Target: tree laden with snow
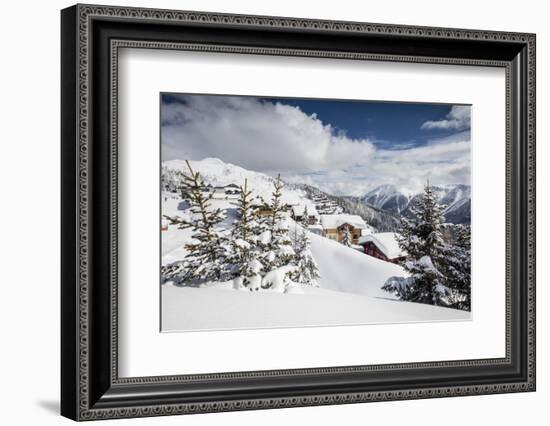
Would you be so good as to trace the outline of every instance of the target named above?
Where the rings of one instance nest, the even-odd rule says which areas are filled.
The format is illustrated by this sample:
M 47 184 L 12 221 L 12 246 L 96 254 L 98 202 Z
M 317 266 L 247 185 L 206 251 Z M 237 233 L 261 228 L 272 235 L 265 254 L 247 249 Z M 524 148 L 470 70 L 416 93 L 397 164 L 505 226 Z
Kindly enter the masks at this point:
M 262 219 L 261 225 L 263 231 L 258 242 L 265 252 L 262 258 L 262 261 L 266 275 L 271 272 L 287 266 L 293 261 L 295 254 L 289 234 L 288 225 L 284 213 L 284 206 L 282 200 L 282 192 L 283 184 L 279 175 L 273 183 L 274 188 L 272 194 L 272 198 L 268 208 L 270 213 Z M 263 287 L 271 287 L 273 283 L 265 283 Z
M 352 240 L 350 231 L 348 227 L 346 226 L 344 226 L 341 244 L 346 245 L 344 246 L 351 247 L 352 245 Z
M 411 220 L 403 217 L 401 220 L 401 228 L 399 232 L 398 242 L 401 249 L 405 251 L 413 258 L 418 259 L 424 256 L 429 256 L 434 261 L 438 260 L 442 257 L 445 245 L 443 238 L 443 230 L 442 226 L 444 219 L 441 206 L 437 202 L 436 197 L 428 183 L 426 186 L 417 206 L 410 207 L 415 218 Z
M 260 256 L 258 244 L 258 240 L 259 226 L 256 215 L 251 207 L 252 198 L 251 197 L 252 193 L 248 188 L 247 180 L 245 179 L 244 186 L 239 186 L 238 215 L 238 219 L 234 222 L 231 237 L 231 241 L 232 253 L 229 261 L 232 265 L 232 271 L 236 276 L 234 281 L 236 289 L 242 285 L 252 290 L 258 290 L 261 285 L 261 273 L 264 267 L 259 260 Z
M 309 224 L 309 214 L 307 204 L 304 207 L 304 211 L 300 222 L 302 226 L 304 226 L 306 229 Z
M 448 303 L 450 307 L 458 309 L 470 311 L 471 307 L 471 242 L 470 227 L 465 225 L 453 225 L 455 236 L 452 243 L 448 244 L 445 254 L 445 261 L 442 267 L 442 271 L 446 278 L 446 284 L 449 289 Z
M 319 286 L 318 280 L 320 279 L 320 273 L 316 262 L 312 254 L 310 247 L 310 241 L 305 228 L 301 233 L 299 238 L 296 243 L 296 256 L 295 260 L 297 269 L 292 276 L 293 280 L 299 283 L 315 286 Z
M 384 284 L 383 289 L 396 294 L 403 300 L 437 305 L 448 306 L 448 297 L 450 293 L 446 283 L 446 278 L 442 272 L 446 263 L 446 257 L 448 253 L 448 247 L 443 239 L 442 230 L 443 219 L 442 210 L 438 203 L 428 182 L 417 206 L 412 209 L 415 219 L 402 218 L 400 234 L 397 238 L 399 247 L 406 252 L 412 259 L 404 263 L 403 267 L 410 273 L 410 277 L 392 277 Z
M 392 292 L 404 300 L 428 304 L 444 306 L 448 306 L 447 299 L 449 292 L 446 283 L 445 277 L 433 264 L 429 256 L 424 256 L 418 260 L 406 263 L 405 267 L 411 275 L 408 277 L 392 277 L 384 284 L 383 289 Z
M 256 217 L 251 207 L 252 198 L 251 197 L 252 193 L 248 188 L 248 183 L 246 178 L 243 186 L 239 186 L 239 196 L 237 208 L 238 219 L 233 223 L 232 236 L 235 239 L 240 239 L 244 241 L 251 241 L 255 236 L 253 233 L 253 229 L 256 225 L 255 220 Z
M 190 205 L 191 219 L 186 219 L 178 216 L 174 217 L 164 216 L 173 225 L 177 225 L 180 230 L 190 228 L 192 232 L 192 240 L 184 246 L 188 252 L 183 261 L 163 267 L 161 271 L 165 281 L 172 281 L 176 284 L 193 283 L 199 283 L 209 281 L 218 281 L 227 275 L 227 261 L 229 246 L 227 238 L 217 227 L 225 216 L 225 212 L 218 208 L 214 210 L 211 205 L 212 193 L 208 191 L 204 181 L 199 172 L 194 172 L 189 162 L 185 161 L 189 170 L 189 174 L 182 173 L 183 177 L 180 188 L 189 196 L 187 200 Z

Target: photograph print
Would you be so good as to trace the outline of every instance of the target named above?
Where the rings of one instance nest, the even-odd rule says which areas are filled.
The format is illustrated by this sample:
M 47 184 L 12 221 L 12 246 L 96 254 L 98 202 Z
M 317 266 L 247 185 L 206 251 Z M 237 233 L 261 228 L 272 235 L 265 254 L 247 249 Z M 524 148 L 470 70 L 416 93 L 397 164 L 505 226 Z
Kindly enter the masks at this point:
M 217 95 L 160 93 L 161 192 L 160 217 L 161 263 L 160 268 L 161 332 L 407 323 L 471 320 L 471 105 Z

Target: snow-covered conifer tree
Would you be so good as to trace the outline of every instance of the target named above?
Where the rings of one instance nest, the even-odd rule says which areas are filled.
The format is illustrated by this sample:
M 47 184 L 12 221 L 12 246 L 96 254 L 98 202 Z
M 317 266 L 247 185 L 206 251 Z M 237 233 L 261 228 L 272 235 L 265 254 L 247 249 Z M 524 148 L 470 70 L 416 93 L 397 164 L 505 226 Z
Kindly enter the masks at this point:
M 245 179 L 244 186 L 240 186 L 240 194 L 238 202 L 238 218 L 233 225 L 231 237 L 232 254 L 229 262 L 232 264 L 234 273 L 239 283 L 248 288 L 258 290 L 260 286 L 256 284 L 261 282 L 261 277 L 262 265 L 259 259 L 260 255 L 258 247 L 258 235 L 259 227 L 256 216 L 251 207 L 251 192 L 248 188 L 247 180 Z
M 292 276 L 294 281 L 304 284 L 319 286 L 318 281 L 320 277 L 318 266 L 311 252 L 310 245 L 310 241 L 306 230 L 303 229 L 297 242 L 295 263 L 297 267 Z
M 408 277 L 392 277 L 388 279 L 382 288 L 397 295 L 400 299 L 414 302 L 444 306 L 448 306 L 447 299 L 449 295 L 449 291 L 446 285 L 444 276 L 433 264 L 429 256 L 425 256 L 415 261 L 406 262 L 404 266 L 411 275 Z
M 211 205 L 212 193 L 205 190 L 206 186 L 201 174 L 192 170 L 190 163 L 186 161 L 190 174 L 183 174 L 182 189 L 188 196 L 192 218 L 188 219 L 181 217 L 164 216 L 171 224 L 176 225 L 181 229 L 191 228 L 192 232 L 192 240 L 185 246 L 188 252 L 184 261 L 165 266 L 161 272 L 165 281 L 172 281 L 177 284 L 192 283 L 197 283 L 222 279 L 227 272 L 227 261 L 229 246 L 227 238 L 216 226 L 224 219 L 224 212 L 220 209 L 213 209 Z
M 251 206 L 251 196 L 252 192 L 248 189 L 248 183 L 246 178 L 243 186 L 239 186 L 239 196 L 237 208 L 238 219 L 233 223 L 232 236 L 235 239 L 241 239 L 244 241 L 248 241 L 255 237 L 253 234 L 252 230 L 255 220 L 255 216 Z
M 306 229 L 309 224 L 309 214 L 307 204 L 304 206 L 304 210 L 303 215 L 301 221 L 302 227 L 303 225 Z
M 442 227 L 444 219 L 441 207 L 437 202 L 436 198 L 428 182 L 424 189 L 424 193 L 421 197 L 417 206 L 411 206 L 412 213 L 414 214 L 415 218 L 411 220 L 404 218 L 401 221 L 401 228 L 399 232 L 398 242 L 401 249 L 405 250 L 412 258 L 419 259 L 424 256 L 429 256 L 436 265 L 442 255 L 445 244 L 443 240 Z
M 397 294 L 401 299 L 411 301 L 439 305 L 448 305 L 449 290 L 446 285 L 446 281 L 442 271 L 446 261 L 447 246 L 443 239 L 442 228 L 443 218 L 442 211 L 428 182 L 418 205 L 411 208 L 416 218 L 411 221 L 405 218 L 401 219 L 401 228 L 398 243 L 401 249 L 407 252 L 410 259 L 402 266 L 412 275 L 408 278 L 398 277 L 391 277 L 382 288 L 387 291 Z
M 446 279 L 446 284 L 449 289 L 449 295 L 448 299 L 449 305 L 454 308 L 469 311 L 471 307 L 471 261 L 470 238 L 470 227 L 463 225 L 453 225 L 455 235 L 452 242 L 447 245 L 445 252 L 444 262 L 441 267 L 441 269 Z
M 272 198 L 269 207 L 270 214 L 263 219 L 262 224 L 263 231 L 260 237 L 260 245 L 265 251 L 262 260 L 264 266 L 264 270 L 267 274 L 280 268 L 288 266 L 294 258 L 295 254 L 289 234 L 288 224 L 284 215 L 284 206 L 282 202 L 282 192 L 283 184 L 279 175 L 273 183 L 274 187 L 272 194 Z

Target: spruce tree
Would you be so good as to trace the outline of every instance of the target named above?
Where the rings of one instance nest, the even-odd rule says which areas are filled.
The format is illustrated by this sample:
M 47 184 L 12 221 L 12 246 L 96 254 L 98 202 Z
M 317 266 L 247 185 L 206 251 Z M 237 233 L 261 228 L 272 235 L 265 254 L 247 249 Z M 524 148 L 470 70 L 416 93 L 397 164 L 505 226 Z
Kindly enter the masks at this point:
M 416 219 L 409 220 L 402 217 L 400 234 L 396 239 L 401 249 L 405 251 L 411 259 L 402 266 L 411 274 L 409 278 L 391 277 L 382 288 L 396 294 L 402 299 L 417 302 L 438 305 L 448 305 L 449 290 L 446 284 L 445 277 L 442 272 L 446 263 L 446 256 L 449 250 L 443 239 L 442 230 L 443 218 L 442 211 L 428 182 L 417 206 L 411 208 Z
M 441 267 L 446 279 L 446 284 L 449 289 L 449 306 L 458 309 L 470 311 L 471 307 L 471 268 L 470 227 L 463 225 L 453 225 L 455 235 L 452 242 L 448 244 L 445 253 L 445 261 Z
M 172 225 L 177 225 L 180 230 L 190 228 L 192 232 L 192 241 L 185 245 L 188 252 L 185 257 L 185 261 L 165 267 L 162 272 L 166 280 L 174 280 L 180 282 L 196 283 L 219 280 L 223 278 L 227 271 L 227 266 L 226 262 L 229 248 L 227 238 L 216 227 L 224 218 L 224 212 L 219 208 L 213 209 L 211 205 L 212 192 L 206 191 L 206 185 L 199 172 L 194 172 L 189 162 L 185 161 L 189 170 L 189 174 L 183 174 L 183 178 L 181 183 L 182 189 L 188 196 L 188 201 L 190 205 L 191 218 L 164 216 Z
M 448 295 L 448 290 L 445 284 L 445 278 L 441 272 L 434 266 L 429 256 L 424 256 L 418 260 L 408 264 L 406 268 L 411 274 L 412 281 L 408 288 L 409 300 L 421 303 L 446 306 L 446 299 Z
M 442 255 L 445 244 L 443 240 L 442 227 L 444 220 L 441 207 L 437 202 L 436 198 L 428 182 L 421 197 L 417 206 L 411 206 L 411 210 L 415 218 L 411 220 L 404 218 L 401 219 L 401 228 L 399 232 L 398 242 L 401 249 L 405 250 L 412 258 L 419 259 L 424 256 L 429 256 L 435 264 Z
M 293 278 L 296 282 L 309 285 L 318 286 L 318 281 L 320 278 L 320 273 L 316 262 L 311 252 L 310 245 L 310 241 L 306 230 L 302 230 L 300 237 L 297 242 L 296 253 L 296 270 L 293 274 Z
M 262 224 L 263 233 L 260 237 L 260 246 L 265 250 L 262 260 L 264 267 L 264 271 L 268 273 L 291 263 L 295 255 L 290 237 L 287 223 L 284 216 L 284 206 L 282 202 L 282 192 L 283 184 L 279 174 L 277 178 L 273 183 L 274 188 L 272 194 L 272 198 L 269 207 L 270 214 L 263 219 Z
M 251 207 L 251 192 L 248 187 L 246 178 L 244 185 L 239 187 L 240 193 L 237 212 L 238 218 L 233 225 L 231 236 L 232 255 L 230 261 L 233 267 L 233 272 L 241 281 L 242 285 L 251 289 L 254 284 L 261 280 L 262 265 L 259 260 L 258 237 L 258 225 L 257 218 Z M 256 290 L 260 286 L 255 286 Z
M 305 229 L 309 224 L 309 216 L 307 204 L 304 206 L 304 210 L 303 215 L 301 221 L 302 227 L 303 225 Z

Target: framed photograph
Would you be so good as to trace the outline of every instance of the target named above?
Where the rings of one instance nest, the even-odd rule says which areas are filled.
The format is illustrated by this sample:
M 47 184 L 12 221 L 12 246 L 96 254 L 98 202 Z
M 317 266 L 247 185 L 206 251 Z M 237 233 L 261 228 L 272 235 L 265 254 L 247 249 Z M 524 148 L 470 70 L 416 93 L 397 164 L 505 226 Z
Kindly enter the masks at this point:
M 78 5 L 62 10 L 62 307 L 61 414 L 75 420 L 86 420 L 529 391 L 535 391 L 535 34 L 531 34 L 86 5 Z

